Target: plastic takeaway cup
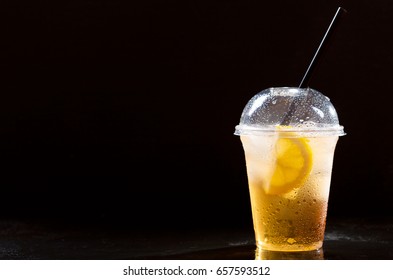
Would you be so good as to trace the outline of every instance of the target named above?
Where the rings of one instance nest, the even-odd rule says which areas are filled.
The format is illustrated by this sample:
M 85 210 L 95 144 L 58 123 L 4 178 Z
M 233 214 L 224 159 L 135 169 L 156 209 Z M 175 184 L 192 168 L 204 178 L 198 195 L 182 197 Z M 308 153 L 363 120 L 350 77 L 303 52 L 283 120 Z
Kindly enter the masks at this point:
M 257 94 L 249 100 L 242 113 L 239 124 L 235 129 L 235 135 L 239 135 L 244 149 L 256 242 L 257 250 L 286 251 L 308 251 L 320 249 L 323 245 L 334 152 L 338 137 L 344 135 L 343 127 L 339 125 L 337 113 L 329 98 L 314 89 L 306 88 L 277 87 L 264 90 Z

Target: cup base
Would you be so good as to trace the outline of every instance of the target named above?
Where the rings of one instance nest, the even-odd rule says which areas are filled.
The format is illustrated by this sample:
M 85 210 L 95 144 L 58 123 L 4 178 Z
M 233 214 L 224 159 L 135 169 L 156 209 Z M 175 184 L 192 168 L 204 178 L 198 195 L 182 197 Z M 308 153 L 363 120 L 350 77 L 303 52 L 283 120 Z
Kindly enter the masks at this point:
M 324 260 L 323 248 L 317 249 L 319 250 L 301 251 L 294 251 L 290 252 L 284 251 L 271 251 L 257 248 L 255 251 L 255 260 Z
M 321 249 L 323 245 L 323 241 L 319 241 L 305 244 L 297 243 L 290 244 L 290 243 L 275 244 L 271 244 L 257 241 L 257 249 L 260 250 L 276 251 L 287 252 L 298 252 L 313 251 Z

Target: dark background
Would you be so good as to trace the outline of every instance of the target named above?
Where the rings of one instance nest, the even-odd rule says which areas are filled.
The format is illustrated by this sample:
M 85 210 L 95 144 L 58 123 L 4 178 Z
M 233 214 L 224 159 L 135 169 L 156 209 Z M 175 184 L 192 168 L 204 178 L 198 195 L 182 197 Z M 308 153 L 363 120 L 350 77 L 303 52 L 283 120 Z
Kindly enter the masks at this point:
M 312 0 L 290 1 L 223 0 L 219 1 L 192 0 L 178 1 L 36 1 L 2 0 L 0 6 L 0 196 L 0 218 L 15 219 L 82 226 L 124 227 L 135 228 L 251 227 L 251 215 L 243 150 L 239 138 L 233 134 L 244 105 L 255 93 L 272 86 L 297 86 L 339 5 L 348 11 L 341 20 L 309 84 L 329 97 L 335 106 L 347 134 L 339 140 L 335 154 L 329 210 L 330 217 L 376 217 L 393 215 L 393 177 L 392 118 L 393 30 L 393 2 L 389 0 L 359 1 L 316 1 Z

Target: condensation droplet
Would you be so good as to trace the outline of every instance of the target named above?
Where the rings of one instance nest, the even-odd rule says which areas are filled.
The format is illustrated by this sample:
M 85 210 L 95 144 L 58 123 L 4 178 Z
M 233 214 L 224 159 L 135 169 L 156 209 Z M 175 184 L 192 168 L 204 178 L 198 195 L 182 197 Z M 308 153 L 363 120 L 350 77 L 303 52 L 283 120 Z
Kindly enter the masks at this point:
M 292 244 L 296 243 L 297 241 L 296 240 L 292 238 L 288 238 L 287 241 L 287 243 Z

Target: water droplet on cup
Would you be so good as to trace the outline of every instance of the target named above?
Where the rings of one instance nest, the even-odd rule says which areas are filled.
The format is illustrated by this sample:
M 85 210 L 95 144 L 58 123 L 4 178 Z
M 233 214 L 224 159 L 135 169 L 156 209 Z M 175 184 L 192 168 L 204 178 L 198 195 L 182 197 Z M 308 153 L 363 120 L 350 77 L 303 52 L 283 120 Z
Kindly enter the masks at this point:
M 292 238 L 288 238 L 287 241 L 287 243 L 292 244 L 296 243 L 297 241 L 296 240 Z

